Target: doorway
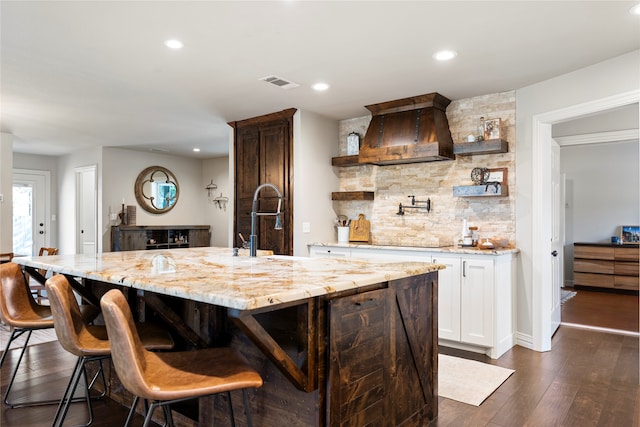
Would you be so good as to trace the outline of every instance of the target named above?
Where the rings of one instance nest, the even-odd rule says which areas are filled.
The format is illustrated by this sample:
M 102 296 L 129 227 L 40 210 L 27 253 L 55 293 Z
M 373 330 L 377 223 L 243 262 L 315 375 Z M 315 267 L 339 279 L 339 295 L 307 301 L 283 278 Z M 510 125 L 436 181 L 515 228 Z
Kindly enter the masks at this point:
M 44 171 L 15 169 L 13 173 L 13 253 L 19 255 L 38 255 L 39 248 L 50 246 L 50 187 L 50 171 Z
M 532 276 L 533 282 L 540 285 L 533 287 L 533 334 L 534 348 L 540 351 L 547 351 L 551 349 L 551 339 L 553 331 L 552 310 L 554 290 L 553 288 L 551 254 L 552 212 L 552 197 L 550 177 L 551 173 L 551 159 L 552 125 L 557 123 L 623 106 L 640 102 L 640 91 L 633 91 L 550 112 L 537 115 L 532 118 L 532 140 L 533 150 L 532 173 L 533 182 L 532 201 L 534 199 L 532 215 L 532 235 L 540 237 L 532 242 L 532 265 L 540 267 L 534 269 Z
M 97 216 L 96 165 L 75 168 L 76 200 L 76 254 L 95 254 L 97 251 Z

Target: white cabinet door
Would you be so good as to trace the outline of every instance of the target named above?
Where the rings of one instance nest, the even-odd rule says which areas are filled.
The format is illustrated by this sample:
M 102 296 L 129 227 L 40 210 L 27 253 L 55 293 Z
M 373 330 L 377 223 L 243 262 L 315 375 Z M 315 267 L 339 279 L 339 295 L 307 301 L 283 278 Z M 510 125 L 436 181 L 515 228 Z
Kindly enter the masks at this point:
M 461 268 L 461 257 L 457 256 L 438 254 L 433 254 L 433 262 L 437 264 L 443 264 L 447 268 L 438 271 L 438 338 L 456 341 L 460 341 L 461 337 L 460 333 L 461 331 L 460 323 L 461 319 L 460 304 Z
M 310 246 L 310 257 L 320 257 L 343 258 L 349 258 L 351 254 L 349 248 L 341 248 L 321 246 Z
M 461 321 L 460 339 L 462 342 L 490 347 L 493 345 L 494 281 L 493 260 L 462 257 L 461 285 L 460 289 Z

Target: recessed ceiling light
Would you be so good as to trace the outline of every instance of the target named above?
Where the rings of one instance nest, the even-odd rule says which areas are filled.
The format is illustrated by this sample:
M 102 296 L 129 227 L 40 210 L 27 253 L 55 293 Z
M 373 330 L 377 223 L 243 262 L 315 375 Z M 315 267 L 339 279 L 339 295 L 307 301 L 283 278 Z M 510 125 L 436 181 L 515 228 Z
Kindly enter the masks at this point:
M 176 39 L 170 39 L 165 41 L 165 45 L 170 48 L 173 49 L 180 49 L 183 47 L 183 43 L 180 41 Z
M 196 152 L 200 152 L 200 148 L 193 148 L 193 151 Z
M 319 82 L 312 85 L 312 88 L 317 91 L 323 91 L 327 90 L 330 86 L 326 83 Z
M 433 58 L 437 60 L 444 61 L 452 59 L 457 56 L 457 52 L 452 50 L 443 50 L 437 52 L 433 54 Z
M 632 7 L 629 12 L 632 14 L 636 15 L 640 15 L 640 3 Z

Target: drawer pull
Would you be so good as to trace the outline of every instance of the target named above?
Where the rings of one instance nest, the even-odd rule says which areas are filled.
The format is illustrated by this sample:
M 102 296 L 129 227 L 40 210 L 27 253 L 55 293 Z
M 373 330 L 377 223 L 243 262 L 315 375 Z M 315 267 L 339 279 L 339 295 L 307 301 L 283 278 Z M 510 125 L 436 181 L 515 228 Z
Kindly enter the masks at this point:
M 365 301 L 356 302 L 355 305 L 358 306 L 362 307 L 374 304 L 378 301 L 375 299 L 369 299 Z

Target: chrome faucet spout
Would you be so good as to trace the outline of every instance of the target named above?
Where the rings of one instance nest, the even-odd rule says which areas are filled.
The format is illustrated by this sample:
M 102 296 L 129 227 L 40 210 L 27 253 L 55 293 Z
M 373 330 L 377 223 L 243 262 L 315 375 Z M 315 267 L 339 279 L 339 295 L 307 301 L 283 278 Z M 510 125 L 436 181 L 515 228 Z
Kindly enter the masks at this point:
M 268 216 L 275 215 L 276 218 L 274 230 L 282 230 L 281 211 L 281 206 L 283 197 L 279 189 L 275 185 L 268 183 L 264 183 L 259 185 L 255 191 L 252 204 L 251 221 L 251 233 L 249 241 L 250 257 L 256 257 L 257 253 L 257 243 L 256 220 L 257 216 Z M 276 193 L 278 197 L 278 203 L 276 212 L 257 212 L 258 196 L 261 190 L 266 187 L 272 188 Z

